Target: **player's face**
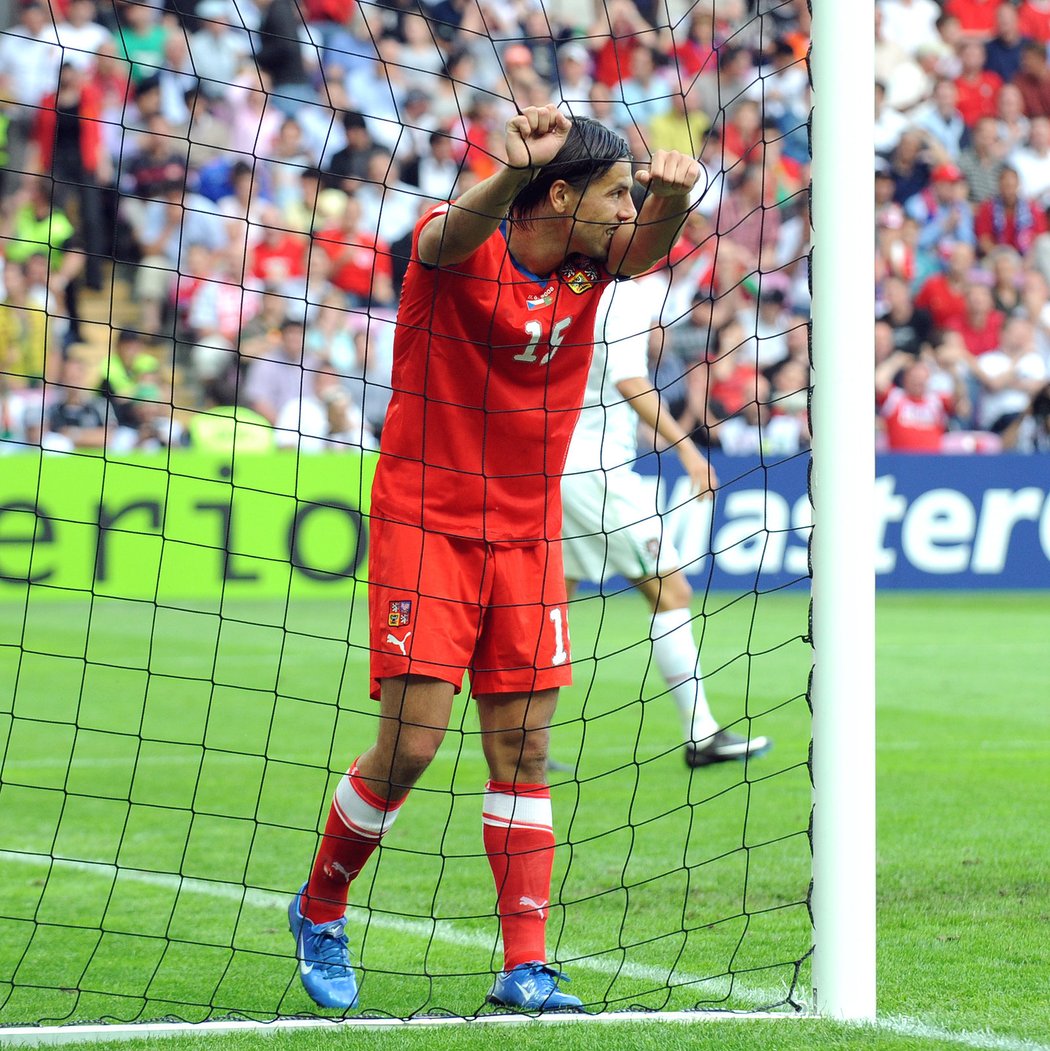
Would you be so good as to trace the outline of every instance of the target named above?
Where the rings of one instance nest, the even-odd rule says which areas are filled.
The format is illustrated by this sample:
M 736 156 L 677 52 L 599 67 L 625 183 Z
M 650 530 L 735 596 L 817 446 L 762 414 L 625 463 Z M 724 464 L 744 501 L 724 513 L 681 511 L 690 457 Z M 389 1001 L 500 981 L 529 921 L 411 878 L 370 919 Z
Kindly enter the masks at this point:
M 570 249 L 598 260 L 605 260 L 609 252 L 613 235 L 622 224 L 633 221 L 637 213 L 630 195 L 632 180 L 631 164 L 627 161 L 617 163 L 598 179 L 590 183 L 580 198 L 574 212 L 573 232 Z

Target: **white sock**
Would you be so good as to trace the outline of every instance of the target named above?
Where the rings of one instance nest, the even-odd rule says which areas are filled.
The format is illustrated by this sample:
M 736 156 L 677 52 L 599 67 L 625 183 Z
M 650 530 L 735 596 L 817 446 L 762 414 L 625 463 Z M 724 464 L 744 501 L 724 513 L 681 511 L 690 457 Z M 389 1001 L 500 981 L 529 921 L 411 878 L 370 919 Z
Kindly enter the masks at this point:
M 652 620 L 651 634 L 653 655 L 657 668 L 670 689 L 680 714 L 687 741 L 698 742 L 713 735 L 719 728 L 709 708 L 701 676 L 699 656 L 692 629 L 692 615 L 688 607 L 655 613 Z

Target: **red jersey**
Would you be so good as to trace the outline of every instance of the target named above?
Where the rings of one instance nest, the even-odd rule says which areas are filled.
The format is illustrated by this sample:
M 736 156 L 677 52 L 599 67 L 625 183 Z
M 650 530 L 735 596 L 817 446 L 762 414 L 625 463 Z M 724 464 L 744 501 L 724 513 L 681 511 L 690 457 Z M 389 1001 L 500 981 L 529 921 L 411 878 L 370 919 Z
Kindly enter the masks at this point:
M 945 6 L 945 13 L 957 18 L 964 33 L 971 33 L 986 39 L 995 36 L 997 30 L 996 21 L 996 12 L 1002 0 L 949 0 Z
M 955 82 L 958 94 L 956 107 L 967 127 L 972 127 L 982 117 L 992 117 L 996 115 L 999 92 L 1003 83 L 998 74 L 990 71 L 983 71 L 972 79 L 960 76 Z
M 945 273 L 932 275 L 923 285 L 914 301 L 914 306 L 929 311 L 935 328 L 960 327 L 965 323 L 967 308 L 965 293 L 962 289 L 956 290 Z
M 1050 41 L 1050 4 L 1043 0 L 1034 3 L 1030 0 L 1024 0 L 1019 9 L 1019 30 L 1023 36 L 1032 38 L 1044 44 Z
M 392 265 L 389 250 L 384 242 L 363 231 L 345 234 L 339 227 L 319 231 L 313 238 L 334 264 L 329 280 L 337 288 L 365 299 L 371 298 L 373 281 L 376 274 L 392 276 Z M 352 237 L 352 241 L 346 239 Z
M 882 404 L 880 414 L 885 422 L 888 447 L 892 452 L 940 452 L 943 438 L 946 433 L 953 405 L 951 399 L 945 395 L 930 393 L 921 398 L 910 397 L 902 388 L 895 387 L 890 389 Z
M 449 267 L 425 267 L 418 259 L 418 238 L 423 225 L 449 208 L 443 203 L 425 214 L 417 224 L 397 318 L 393 352 L 392 395 L 382 433 L 381 454 L 372 489 L 372 515 L 442 533 L 491 541 L 537 541 L 561 536 L 560 476 L 581 404 L 593 348 L 594 323 L 599 297 L 611 278 L 601 264 L 580 256 L 570 257 L 552 274 L 543 278 L 524 271 L 510 255 L 503 229 L 495 231 L 468 259 Z

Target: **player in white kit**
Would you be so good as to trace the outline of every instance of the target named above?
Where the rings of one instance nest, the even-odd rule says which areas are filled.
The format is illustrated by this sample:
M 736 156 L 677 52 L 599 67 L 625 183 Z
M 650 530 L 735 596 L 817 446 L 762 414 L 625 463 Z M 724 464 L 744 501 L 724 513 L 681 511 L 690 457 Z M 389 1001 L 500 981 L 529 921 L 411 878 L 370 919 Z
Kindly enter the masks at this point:
M 595 349 L 580 416 L 570 445 L 563 480 L 563 558 L 570 597 L 581 580 L 599 583 L 616 574 L 626 577 L 648 601 L 652 614 L 650 633 L 654 662 L 674 699 L 683 723 L 686 763 L 692 768 L 757 755 L 771 747 L 768 737 L 749 737 L 720 727 L 708 707 L 692 625 L 691 589 L 671 540 L 666 536 L 651 487 L 636 473 L 638 418 L 675 449 L 699 499 L 710 499 L 718 483 L 712 466 L 663 405 L 648 376 L 648 346 L 662 292 L 644 279 L 611 284 L 601 298 L 595 325 Z

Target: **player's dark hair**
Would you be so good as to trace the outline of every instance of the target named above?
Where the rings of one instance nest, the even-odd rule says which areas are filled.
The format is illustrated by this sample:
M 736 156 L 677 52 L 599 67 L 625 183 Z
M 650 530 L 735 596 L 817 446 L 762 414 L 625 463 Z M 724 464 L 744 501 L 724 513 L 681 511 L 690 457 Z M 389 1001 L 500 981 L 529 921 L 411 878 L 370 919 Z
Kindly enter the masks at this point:
M 618 162 L 632 159 L 630 148 L 624 138 L 596 120 L 588 118 L 576 118 L 571 121 L 570 129 L 565 142 L 553 160 L 542 168 L 539 175 L 515 197 L 510 209 L 510 218 L 525 222 L 547 197 L 551 186 L 562 179 L 581 194 L 591 182 L 600 178 Z

